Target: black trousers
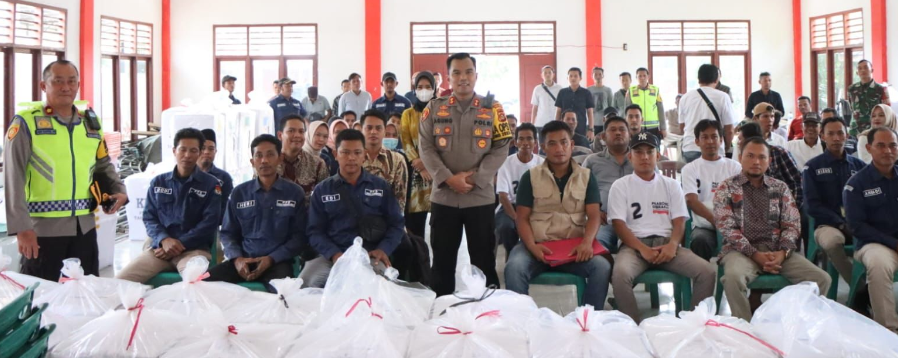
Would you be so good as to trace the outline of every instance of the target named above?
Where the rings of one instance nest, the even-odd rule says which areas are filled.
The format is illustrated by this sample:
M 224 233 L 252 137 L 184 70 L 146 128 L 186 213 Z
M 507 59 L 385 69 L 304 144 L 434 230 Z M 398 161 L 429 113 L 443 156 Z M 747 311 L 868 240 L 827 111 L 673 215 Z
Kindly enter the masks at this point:
M 656 136 L 659 140 L 659 141 L 663 139 L 661 135 L 660 126 L 659 127 L 651 128 L 644 128 L 646 132 L 650 133 Z
M 426 222 L 427 218 L 428 212 L 417 212 L 415 213 L 410 213 L 406 214 L 405 219 L 405 225 L 407 230 L 416 236 L 425 237 Z
M 496 270 L 493 204 L 462 209 L 433 203 L 431 209 L 431 244 L 434 256 L 433 260 L 432 273 L 434 282 L 433 287 L 438 296 L 454 293 L 455 285 L 455 273 L 458 250 L 461 242 L 463 228 L 467 238 L 468 250 L 471 259 L 471 263 L 483 272 L 489 285 L 499 285 L 498 275 Z
M 248 282 L 244 278 L 240 276 L 236 268 L 233 260 L 228 260 L 212 267 L 208 270 L 209 276 L 205 281 L 220 281 L 237 284 L 237 283 Z M 293 260 L 288 260 L 273 265 L 264 272 L 256 279 L 251 282 L 258 282 L 263 283 L 268 291 L 272 293 L 276 293 L 275 289 L 270 285 L 269 281 L 275 279 L 281 279 L 293 276 Z
M 77 228 L 76 236 L 50 237 L 37 237 L 39 247 L 38 257 L 34 259 L 21 258 L 21 273 L 56 282 L 60 277 L 64 259 L 71 258 L 77 258 L 81 260 L 81 265 L 85 274 L 99 276 L 99 268 L 97 234 L 95 228 L 90 228 L 89 232 L 83 233 L 80 224 L 76 224 Z

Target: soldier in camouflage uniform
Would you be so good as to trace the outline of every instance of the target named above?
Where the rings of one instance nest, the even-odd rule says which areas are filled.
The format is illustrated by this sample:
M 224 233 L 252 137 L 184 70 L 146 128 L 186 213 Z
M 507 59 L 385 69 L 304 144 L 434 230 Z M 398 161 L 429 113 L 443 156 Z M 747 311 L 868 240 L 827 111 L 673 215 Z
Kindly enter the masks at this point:
M 881 104 L 889 105 L 890 101 L 886 87 L 875 82 L 872 77 L 873 69 L 872 63 L 867 60 L 860 60 L 857 66 L 857 73 L 860 78 L 860 82 L 852 84 L 848 89 L 848 96 L 851 106 L 852 112 L 849 133 L 852 136 L 856 136 L 860 133 L 870 129 L 870 117 L 873 109 L 876 105 Z

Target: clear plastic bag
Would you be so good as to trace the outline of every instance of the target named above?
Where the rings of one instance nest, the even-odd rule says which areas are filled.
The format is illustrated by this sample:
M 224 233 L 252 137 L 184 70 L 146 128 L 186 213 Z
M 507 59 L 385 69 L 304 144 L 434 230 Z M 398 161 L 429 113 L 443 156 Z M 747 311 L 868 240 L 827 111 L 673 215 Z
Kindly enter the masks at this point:
M 5 306 L 17 298 L 23 293 L 27 286 L 15 279 L 9 276 L 7 270 L 12 260 L 8 255 L 0 255 L 0 308 Z
M 749 358 L 782 357 L 781 351 L 770 343 L 762 340 L 750 324 L 740 318 L 716 316 L 716 305 L 713 297 L 704 300 L 691 312 L 683 311 L 679 313 L 680 318 L 665 314 L 646 319 L 639 325 L 645 332 L 655 351 L 663 358 L 689 358 L 704 357 Z
M 818 286 L 811 282 L 803 282 L 782 289 L 767 300 L 754 314 L 751 322 L 761 338 L 780 348 L 791 358 L 837 358 L 898 357 L 898 336 L 871 320 L 836 302 L 819 295 Z
M 449 308 L 445 314 L 418 326 L 414 331 L 410 341 L 408 358 L 524 358 L 529 357 L 529 352 L 526 332 L 511 324 L 511 320 L 505 318 L 504 312 L 498 311 L 479 312 L 472 306 L 461 306 L 457 308 Z
M 577 308 L 565 317 L 561 317 L 553 311 L 542 307 L 528 326 L 532 358 L 646 358 L 657 357 L 645 333 L 630 317 L 618 311 L 595 311 L 591 304 Z
M 293 325 L 277 324 L 226 324 L 224 317 L 210 312 L 203 324 L 203 335 L 193 340 L 181 340 L 179 344 L 166 351 L 161 357 L 166 358 L 265 358 L 282 356 L 290 345 L 302 332 L 301 327 Z
M 463 262 L 464 257 L 460 257 L 458 264 L 461 268 L 456 271 L 456 290 L 455 294 L 438 297 L 435 301 L 431 313 L 431 317 L 435 318 L 441 315 L 450 307 L 473 306 L 475 311 L 484 312 L 495 310 L 501 310 L 505 318 L 512 321 L 513 325 L 520 327 L 524 327 L 533 315 L 538 311 L 538 307 L 530 296 L 518 294 L 512 291 L 487 287 L 485 276 L 481 270 L 467 262 Z
M 74 331 L 90 321 L 119 306 L 121 302 L 120 298 L 114 301 L 109 299 L 111 291 L 116 293 L 119 288 L 138 291 L 142 294 L 145 290 L 146 286 L 128 281 L 84 275 L 80 260 L 75 258 L 63 260 L 62 274 L 67 278 L 61 279 L 62 284 L 51 290 L 45 292 L 34 300 L 33 304 L 35 307 L 44 303 L 48 303 L 48 308 L 41 318 L 44 326 L 52 323 L 57 325 L 56 331 L 50 338 L 50 346 L 54 345 Z
M 370 298 L 359 299 L 346 310 L 323 321 L 321 326 L 314 330 L 304 333 L 295 343 L 285 357 L 292 358 L 396 358 L 405 357 L 410 330 L 385 316 L 380 309 Z
M 271 280 L 270 284 L 276 289 L 277 295 L 265 292 L 252 292 L 239 303 L 225 311 L 225 316 L 231 323 L 257 323 L 307 325 L 315 318 L 320 308 L 320 303 L 323 292 L 321 288 L 310 288 L 300 289 L 303 283 L 302 279 L 286 278 Z
M 408 283 L 397 279 L 399 273 L 393 268 L 387 268 L 382 276 L 375 273 L 371 265 L 367 250 L 362 247 L 362 238 L 356 238 L 353 244 L 333 266 L 324 289 L 321 306 L 321 319 L 328 319 L 333 316 L 343 314 L 361 298 L 373 297 L 374 302 L 386 320 L 411 329 L 427 319 L 436 294 L 422 285 Z
M 108 312 L 98 318 L 92 320 L 70 334 L 65 336 L 58 336 L 63 340 L 50 352 L 50 357 L 66 358 L 85 357 L 106 357 L 110 358 L 127 357 L 157 357 L 178 341 L 196 339 L 196 329 L 172 329 L 178 327 L 187 327 L 191 323 L 174 313 L 145 306 L 141 297 L 143 290 L 138 286 L 120 286 L 119 294 L 123 309 Z
M 208 275 L 209 260 L 201 256 L 195 256 L 189 260 L 181 274 L 184 281 L 154 289 L 146 295 L 146 304 L 155 308 L 169 310 L 186 316 L 195 317 L 201 316 L 207 312 L 225 310 L 240 300 L 251 291 L 246 288 L 225 282 L 207 282 L 203 281 Z

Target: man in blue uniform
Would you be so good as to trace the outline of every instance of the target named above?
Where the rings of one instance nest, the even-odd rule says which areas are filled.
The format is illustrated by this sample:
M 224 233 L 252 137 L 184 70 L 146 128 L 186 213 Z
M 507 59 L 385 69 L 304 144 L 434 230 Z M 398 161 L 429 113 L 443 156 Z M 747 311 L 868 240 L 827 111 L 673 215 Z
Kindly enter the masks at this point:
M 893 278 L 898 266 L 898 221 L 894 218 L 898 210 L 898 167 L 894 164 L 898 158 L 898 135 L 893 129 L 878 127 L 869 131 L 866 148 L 873 158 L 872 162 L 850 179 L 843 192 L 848 226 L 855 239 L 855 258 L 864 264 L 866 271 L 869 300 L 872 307 L 874 320 L 893 332 L 898 332 L 898 315 L 895 308 L 895 297 L 893 291 Z M 867 302 L 861 302 L 865 308 Z
M 279 126 L 275 131 L 281 131 L 279 125 L 281 118 L 291 114 L 295 114 L 305 118 L 307 113 L 300 101 L 292 97 L 293 91 L 293 85 L 297 82 L 287 77 L 279 79 L 278 95 L 268 102 L 274 113 L 274 123 Z
M 322 256 L 308 262 L 300 275 L 306 287 L 323 287 L 333 265 L 352 244 L 356 237 L 361 236 L 376 269 L 392 266 L 389 257 L 400 243 L 404 232 L 404 219 L 392 189 L 386 181 L 363 170 L 362 165 L 365 158 L 365 136 L 357 130 L 347 129 L 338 134 L 335 142 L 336 158 L 340 165 L 339 173 L 320 183 L 310 197 L 309 219 L 307 232 L 311 246 Z M 379 220 L 384 225 L 373 225 L 361 226 L 363 216 L 366 223 Z M 382 226 L 385 230 L 369 230 L 375 226 Z
M 234 187 L 232 178 L 228 173 L 214 165 L 214 161 L 217 154 L 217 146 L 216 133 L 211 129 L 203 129 L 201 132 L 205 140 L 204 146 L 197 163 L 200 169 L 218 179 L 222 194 L 221 207 L 221 215 L 224 215 L 228 200 Z
M 223 281 L 234 283 L 253 281 L 263 282 L 270 291 L 274 292 L 268 282 L 273 279 L 278 279 L 292 276 L 293 272 L 292 266 L 293 258 L 298 255 L 305 238 L 306 220 L 304 201 L 305 197 L 302 188 L 295 184 L 278 176 L 277 169 L 280 159 L 281 144 L 273 135 L 263 134 L 254 139 L 251 144 L 252 162 L 257 178 L 237 186 L 228 204 L 221 232 L 221 239 L 227 260 L 209 270 L 209 281 Z
M 398 83 L 395 74 L 391 72 L 387 72 L 383 74 L 381 84 L 384 90 L 384 95 L 374 101 L 371 107 L 373 109 L 377 109 L 383 112 L 388 116 L 392 114 L 402 114 L 403 111 L 411 107 L 411 102 L 407 98 L 396 93 L 395 89 Z
M 143 219 L 150 242 L 149 247 L 134 259 L 118 274 L 116 278 L 137 282 L 145 282 L 162 271 L 182 271 L 189 259 L 196 256 L 211 257 L 210 251 L 220 222 L 221 199 L 221 187 L 215 177 L 200 170 L 196 164 L 204 145 L 205 139 L 199 130 L 192 128 L 186 128 L 176 132 L 173 150 L 177 164 L 173 171 L 154 177 L 149 187 L 143 214 Z
M 852 265 L 845 253 L 846 238 L 851 238 L 845 219 L 845 212 L 841 193 L 848 180 L 866 165 L 861 159 L 847 154 L 844 149 L 848 131 L 847 125 L 838 117 L 832 117 L 823 122 L 821 132 L 826 149 L 823 153 L 809 160 L 803 171 L 802 183 L 805 202 L 804 206 L 816 225 L 814 238 L 842 277 L 846 282 L 850 282 Z

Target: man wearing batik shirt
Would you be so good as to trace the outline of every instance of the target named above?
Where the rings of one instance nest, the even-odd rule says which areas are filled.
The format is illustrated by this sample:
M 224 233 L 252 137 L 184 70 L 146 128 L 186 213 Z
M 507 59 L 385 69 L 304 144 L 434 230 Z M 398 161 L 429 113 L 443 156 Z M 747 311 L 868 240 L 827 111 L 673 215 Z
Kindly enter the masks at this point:
M 366 153 L 362 168 L 369 173 L 385 180 L 393 190 L 401 212 L 405 212 L 405 208 L 407 193 L 408 174 L 407 167 L 404 157 L 400 154 L 383 147 L 383 141 L 387 120 L 386 114 L 378 109 L 368 109 L 361 117 L 362 132 L 365 137 L 365 149 Z
M 306 125 L 302 118 L 297 115 L 289 115 L 281 119 L 280 126 L 282 130 L 278 132 L 278 136 L 283 146 L 283 150 L 281 154 L 281 162 L 277 168 L 278 175 L 297 184 L 303 189 L 306 199 L 304 203 L 308 206 L 310 196 L 315 186 L 328 177 L 328 169 L 323 159 L 307 152 L 302 149 L 306 139 Z
M 717 228 L 723 238 L 723 246 L 719 256 L 724 269 L 724 275 L 721 279 L 733 316 L 750 321 L 752 314 L 748 298 L 748 285 L 762 273 L 781 275 L 793 283 L 811 281 L 816 283 L 821 293 L 828 292 L 831 280 L 827 273 L 819 268 L 799 254 L 795 254 L 800 233 L 801 222 L 799 212 L 791 193 L 785 183 L 765 175 L 770 158 L 770 145 L 761 137 L 752 137 L 740 142 L 742 146 L 740 160 L 742 168 L 742 173 L 726 180 L 719 185 L 714 197 L 714 216 Z
M 870 117 L 874 106 L 880 104 L 891 105 L 887 88 L 873 80 L 873 66 L 871 62 L 867 60 L 860 60 L 857 65 L 857 74 L 860 79 L 860 81 L 851 85 L 848 89 L 848 95 L 852 112 L 849 131 L 850 136 L 855 136 L 871 128 L 871 123 Z

